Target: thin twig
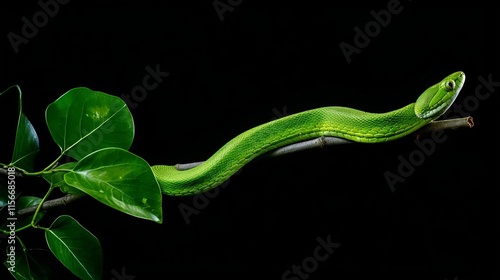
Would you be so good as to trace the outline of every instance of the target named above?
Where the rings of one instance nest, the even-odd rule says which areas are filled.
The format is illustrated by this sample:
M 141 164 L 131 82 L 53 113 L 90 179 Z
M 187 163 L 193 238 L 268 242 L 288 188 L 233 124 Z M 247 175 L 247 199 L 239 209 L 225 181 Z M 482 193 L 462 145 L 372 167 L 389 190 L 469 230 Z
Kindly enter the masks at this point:
M 434 121 L 425 126 L 416 132 L 418 134 L 417 135 L 430 133 L 430 132 L 450 129 L 465 128 L 472 128 L 474 125 L 473 118 L 470 116 L 467 117 L 450 119 L 444 120 Z

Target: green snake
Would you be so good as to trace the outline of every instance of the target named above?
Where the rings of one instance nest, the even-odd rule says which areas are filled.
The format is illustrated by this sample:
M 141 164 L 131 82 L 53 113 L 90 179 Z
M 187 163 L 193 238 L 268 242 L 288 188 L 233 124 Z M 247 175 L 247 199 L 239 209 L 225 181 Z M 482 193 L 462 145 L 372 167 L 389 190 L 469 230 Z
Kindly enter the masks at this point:
M 379 143 L 395 140 L 405 136 L 415 131 L 441 116 L 451 105 L 459 93 L 465 81 L 465 74 L 460 71 L 451 74 L 438 83 L 431 86 L 422 93 L 415 102 L 396 110 L 384 113 L 370 113 L 351 108 L 337 106 L 317 108 L 294 114 L 268 122 L 250 129 L 240 134 L 225 144 L 208 159 L 196 167 L 186 170 L 177 170 L 175 166 L 159 165 L 152 166 L 152 170 L 164 194 L 174 196 L 194 195 L 211 189 L 220 185 L 228 179 L 246 164 L 256 157 L 280 147 L 307 140 L 324 136 L 336 137 L 363 143 Z

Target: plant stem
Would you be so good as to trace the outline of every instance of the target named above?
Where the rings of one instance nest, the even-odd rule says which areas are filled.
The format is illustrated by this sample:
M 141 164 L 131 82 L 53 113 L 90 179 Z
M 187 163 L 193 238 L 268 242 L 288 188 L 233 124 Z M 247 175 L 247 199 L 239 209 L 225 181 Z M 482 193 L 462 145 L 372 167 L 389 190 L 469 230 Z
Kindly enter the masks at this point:
M 39 228 L 39 226 L 35 225 L 36 217 L 38 214 L 40 210 L 44 203 L 47 199 L 54 188 L 55 187 L 51 186 L 45 195 L 37 206 L 37 207 L 34 214 L 31 222 L 31 226 L 35 228 Z

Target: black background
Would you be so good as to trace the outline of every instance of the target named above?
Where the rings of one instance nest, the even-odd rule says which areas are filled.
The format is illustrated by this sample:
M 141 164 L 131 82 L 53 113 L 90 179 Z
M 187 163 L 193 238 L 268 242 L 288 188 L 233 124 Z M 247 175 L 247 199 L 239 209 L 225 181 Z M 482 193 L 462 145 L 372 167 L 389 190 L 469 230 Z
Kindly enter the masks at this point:
M 170 74 L 131 109 L 136 126 L 134 142 L 130 150 L 152 164 L 173 164 L 204 160 L 231 138 L 247 129 L 280 116 L 322 106 L 340 105 L 376 112 L 390 111 L 415 101 L 421 92 L 454 71 L 463 70 L 468 78 L 457 100 L 475 120 L 475 128 L 446 131 L 446 142 L 434 143 L 435 148 L 393 192 L 384 177 L 386 170 L 397 174 L 400 161 L 418 149 L 413 136 L 387 144 L 334 146 L 253 162 L 246 166 L 195 215 L 190 216 L 187 225 L 178 205 L 194 206 L 193 197 L 163 197 L 164 222 L 159 224 L 133 218 L 86 198 L 48 212 L 41 224 L 48 226 L 60 214 L 70 214 L 99 238 L 104 252 L 104 279 L 111 279 L 123 269 L 136 279 L 189 279 L 196 274 L 259 279 L 281 279 L 284 272 L 313 254 L 320 238 L 341 244 L 325 261 L 320 261 L 308 279 L 359 279 L 365 277 L 388 279 L 492 279 L 487 273 L 498 273 L 498 165 L 496 114 L 498 86 L 483 101 L 474 96 L 481 77 L 500 82 L 498 67 L 498 10 L 477 7 L 430 9 L 415 1 L 401 1 L 400 13 L 392 15 L 387 25 L 375 31 L 373 38 L 347 61 L 339 46 L 342 41 L 354 46 L 355 27 L 362 29 L 375 18 L 369 12 L 387 9 L 388 1 L 343 8 L 325 3 L 232 1 L 235 7 L 220 17 L 211 1 L 126 1 L 86 3 L 74 0 L 59 6 L 59 11 L 15 52 L 8 38 L 9 32 L 22 35 L 23 15 L 30 20 L 41 7 L 35 1 L 0 11 L 0 90 L 17 83 L 22 88 L 24 111 L 39 134 L 41 149 L 36 165 L 42 169 L 60 153 L 46 129 L 44 111 L 48 104 L 73 87 L 83 86 L 118 96 L 130 93 L 135 86 L 141 85 L 148 66 Z M 9 161 L 13 115 L 4 118 L 0 152 L 1 162 Z M 45 247 L 42 231 L 29 230 L 20 234 L 29 248 Z M 43 196 L 45 181 L 25 179 L 25 192 Z M 6 99 L 1 100 L 2 117 L 10 106 Z M 63 279 L 71 279 L 63 267 L 57 274 Z

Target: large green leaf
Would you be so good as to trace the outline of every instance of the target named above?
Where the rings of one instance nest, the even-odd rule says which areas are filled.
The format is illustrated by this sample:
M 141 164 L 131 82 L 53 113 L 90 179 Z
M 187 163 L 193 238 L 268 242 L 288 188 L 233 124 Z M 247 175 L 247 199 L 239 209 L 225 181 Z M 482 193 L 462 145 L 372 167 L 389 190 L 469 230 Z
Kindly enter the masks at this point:
M 82 159 L 77 163 L 72 171 L 65 174 L 64 179 L 67 184 L 80 190 L 86 193 L 102 203 L 123 212 L 133 216 L 162 223 L 162 194 L 159 186 L 149 165 L 145 160 L 134 154 L 119 148 L 107 148 L 95 152 Z
M 106 147 L 116 147 L 127 149 L 131 146 L 134 135 L 134 126 L 132 116 L 125 102 L 118 97 L 83 87 L 78 87 L 70 90 L 48 106 L 46 110 L 46 121 L 50 132 L 54 140 L 64 153 L 78 160 L 93 152 Z
M 66 214 L 58 217 L 46 231 L 45 235 L 48 246 L 54 255 L 74 274 L 81 279 L 101 279 L 103 268 L 103 257 L 101 245 L 98 239 L 86 229 L 79 224 L 76 220 Z
M 25 115 L 22 109 L 22 93 L 20 88 L 16 85 L 11 87 L 5 91 L 0 93 L 0 95 L 6 92 L 10 89 L 15 87 L 18 92 L 18 116 L 16 132 L 13 152 L 10 166 L 11 165 L 21 168 L 27 171 L 33 171 L 35 157 L 39 151 L 39 142 L 37 134 L 34 128 L 30 122 Z

